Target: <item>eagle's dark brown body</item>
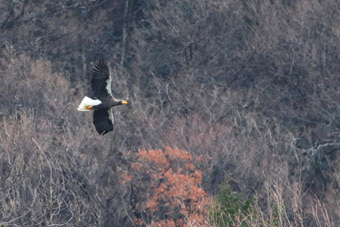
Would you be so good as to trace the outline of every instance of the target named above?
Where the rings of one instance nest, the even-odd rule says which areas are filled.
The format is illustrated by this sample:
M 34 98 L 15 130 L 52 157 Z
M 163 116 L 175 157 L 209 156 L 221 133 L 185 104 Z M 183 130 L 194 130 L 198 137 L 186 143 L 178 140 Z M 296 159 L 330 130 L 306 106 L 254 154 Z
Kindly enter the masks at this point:
M 92 109 L 93 110 L 106 109 L 110 108 L 114 106 L 120 105 L 122 104 L 122 100 L 116 100 L 111 97 L 112 96 L 107 96 L 105 97 L 101 97 L 101 99 L 98 99 L 103 103 L 101 103 L 98 105 L 93 106 Z

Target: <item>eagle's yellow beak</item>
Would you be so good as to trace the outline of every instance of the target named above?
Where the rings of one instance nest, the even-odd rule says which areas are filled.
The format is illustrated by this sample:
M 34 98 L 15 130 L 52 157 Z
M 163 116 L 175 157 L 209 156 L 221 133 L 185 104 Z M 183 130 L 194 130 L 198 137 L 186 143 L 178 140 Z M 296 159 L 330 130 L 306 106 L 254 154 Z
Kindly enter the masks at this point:
M 124 104 L 127 104 L 127 101 L 124 100 L 120 103 Z

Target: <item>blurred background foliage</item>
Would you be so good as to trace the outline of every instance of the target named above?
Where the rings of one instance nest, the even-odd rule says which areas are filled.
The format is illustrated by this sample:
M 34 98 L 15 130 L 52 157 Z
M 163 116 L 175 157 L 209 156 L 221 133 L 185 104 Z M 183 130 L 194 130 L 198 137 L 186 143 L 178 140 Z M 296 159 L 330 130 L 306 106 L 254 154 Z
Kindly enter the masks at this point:
M 271 1 L 267 0 L 236 1 L 230 0 L 203 1 L 118 0 L 114 1 L 102 0 L 30 1 L 25 0 L 0 2 L 0 78 L 0 225 L 33 226 L 63 225 L 76 226 L 148 226 L 157 223 L 181 226 L 191 222 L 185 218 L 179 207 L 166 208 L 157 200 L 156 206 L 160 210 L 148 213 L 147 198 L 155 198 L 158 184 L 169 182 L 170 177 L 159 177 L 159 182 L 150 188 L 151 171 L 140 173 L 130 164 L 142 162 L 138 154 L 140 150 L 157 150 L 168 146 L 191 154 L 190 164 L 203 175 L 200 183 L 194 184 L 210 197 L 221 198 L 217 204 L 223 205 L 229 199 L 237 198 L 233 206 L 239 210 L 226 219 L 228 225 L 299 226 L 336 226 L 340 224 L 339 209 L 339 113 L 339 72 L 340 4 L 334 0 Z M 113 84 L 113 95 L 127 99 L 130 105 L 115 109 L 115 130 L 103 138 L 98 136 L 93 127 L 91 114 L 77 112 L 76 108 L 83 95 L 91 95 L 89 84 L 93 64 L 103 58 L 109 63 Z M 207 214 L 198 222 L 190 224 L 199 226 L 220 225 Z M 168 168 L 176 169 L 188 160 L 177 159 L 158 171 L 165 174 Z M 248 214 L 241 206 L 249 199 L 253 202 Z M 159 159 L 155 158 L 148 166 L 155 168 Z M 224 208 L 212 206 L 210 213 Z M 177 187 L 174 182 L 167 187 Z

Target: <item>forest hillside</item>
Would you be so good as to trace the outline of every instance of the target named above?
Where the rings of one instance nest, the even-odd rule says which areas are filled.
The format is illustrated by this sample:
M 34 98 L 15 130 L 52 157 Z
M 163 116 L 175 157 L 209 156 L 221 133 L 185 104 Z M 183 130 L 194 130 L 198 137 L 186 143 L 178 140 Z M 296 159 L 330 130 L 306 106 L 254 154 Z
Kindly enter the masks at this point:
M 0 2 L 0 226 L 267 226 L 340 226 L 340 63 L 340 3 L 336 0 L 282 0 L 278 1 L 264 0 L 237 1 L 233 0 L 172 0 L 68 0 L 62 1 L 14 0 Z M 113 132 L 100 137 L 93 126 L 91 113 L 77 111 L 77 106 L 85 95 L 91 96 L 90 83 L 92 68 L 100 58 L 108 63 L 112 78 L 112 92 L 115 97 L 128 100 L 128 105 L 114 107 L 115 124 Z

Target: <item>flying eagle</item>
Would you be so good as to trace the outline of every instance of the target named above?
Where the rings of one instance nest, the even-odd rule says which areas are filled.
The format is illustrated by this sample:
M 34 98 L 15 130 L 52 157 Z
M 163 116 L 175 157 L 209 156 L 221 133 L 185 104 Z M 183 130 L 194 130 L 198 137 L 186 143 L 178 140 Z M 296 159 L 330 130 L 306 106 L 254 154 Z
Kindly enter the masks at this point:
M 111 78 L 109 74 L 109 69 L 106 63 L 102 60 L 97 63 L 93 69 L 91 84 L 92 92 L 93 90 L 94 99 L 85 96 L 77 109 L 80 111 L 94 111 L 93 116 L 93 122 L 96 129 L 99 134 L 103 135 L 113 130 L 113 124 L 114 120 L 111 107 L 128 103 L 126 102 L 128 101 L 115 99 L 112 95 L 111 90 Z

